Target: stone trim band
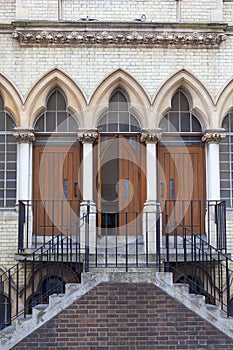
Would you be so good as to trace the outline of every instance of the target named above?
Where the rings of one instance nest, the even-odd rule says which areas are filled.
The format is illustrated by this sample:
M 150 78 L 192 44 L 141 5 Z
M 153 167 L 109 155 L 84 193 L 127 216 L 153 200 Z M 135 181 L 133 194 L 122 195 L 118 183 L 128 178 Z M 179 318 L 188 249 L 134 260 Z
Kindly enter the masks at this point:
M 226 39 L 226 34 L 219 32 L 199 32 L 195 31 L 191 32 L 185 31 L 157 31 L 153 30 L 149 30 L 127 31 L 123 30 L 111 31 L 112 30 L 104 31 L 90 31 L 80 30 L 74 31 L 64 30 L 60 31 L 54 30 L 17 30 L 13 31 L 12 36 L 13 39 L 18 41 L 21 46 L 86 46 L 120 47 L 133 47 L 137 46 L 150 47 L 189 48 L 218 48 L 221 43 Z

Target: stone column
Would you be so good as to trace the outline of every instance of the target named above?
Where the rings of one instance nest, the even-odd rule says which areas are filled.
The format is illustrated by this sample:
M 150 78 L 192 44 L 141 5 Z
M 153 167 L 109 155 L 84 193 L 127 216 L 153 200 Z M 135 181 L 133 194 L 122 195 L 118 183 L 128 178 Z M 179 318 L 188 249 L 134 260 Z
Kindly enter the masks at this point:
M 211 221 L 210 226 L 210 230 L 208 238 L 209 244 L 216 245 L 215 228 L 215 217 L 214 206 L 216 202 L 220 200 L 220 175 L 219 152 L 219 144 L 225 136 L 224 129 L 206 129 L 203 134 L 202 141 L 206 143 L 206 180 L 207 200 L 210 201 L 210 206 L 213 200 L 213 208 L 211 205 L 209 208 L 210 212 L 208 214 Z
M 220 177 L 219 154 L 219 144 L 225 136 L 224 129 L 206 129 L 201 140 L 206 143 L 206 176 L 207 200 L 220 200 Z
M 27 247 L 31 246 L 32 242 L 32 213 L 31 209 L 32 189 L 32 144 L 35 140 L 35 136 L 33 130 L 34 129 L 15 128 L 14 135 L 18 143 L 17 154 L 17 203 L 19 200 L 26 201 L 27 205 L 28 205 L 26 213 L 29 215 L 28 220 L 29 223 L 28 228 L 29 228 L 27 234 L 24 235 L 25 243 Z
M 83 182 L 82 195 L 83 199 L 80 205 L 80 218 L 84 217 L 85 225 L 81 225 L 80 238 L 81 249 L 85 249 L 85 244 L 89 246 L 90 253 L 95 253 L 96 243 L 96 205 L 93 199 L 93 143 L 97 140 L 98 136 L 98 132 L 95 130 L 84 130 L 79 132 L 78 137 L 83 145 L 83 162 L 82 160 L 83 168 L 83 175 L 82 184 Z M 85 219 L 85 215 L 87 212 L 87 205 L 90 204 L 90 212 L 89 217 Z M 88 226 L 87 225 L 87 220 L 89 221 Z M 86 228 L 89 231 L 85 231 Z M 88 232 L 88 238 L 86 233 Z
M 156 232 L 156 219 L 158 218 L 159 208 L 159 204 L 157 201 L 157 160 L 156 151 L 157 143 L 161 136 L 160 129 L 156 129 L 152 130 L 143 130 L 141 136 L 141 142 L 145 142 L 146 146 L 146 167 L 147 189 L 147 199 L 144 205 L 143 214 L 143 228 L 144 242 L 145 252 L 151 254 L 155 254 L 157 245 Z M 160 241 L 160 247 L 161 245 L 161 229 L 159 233 Z

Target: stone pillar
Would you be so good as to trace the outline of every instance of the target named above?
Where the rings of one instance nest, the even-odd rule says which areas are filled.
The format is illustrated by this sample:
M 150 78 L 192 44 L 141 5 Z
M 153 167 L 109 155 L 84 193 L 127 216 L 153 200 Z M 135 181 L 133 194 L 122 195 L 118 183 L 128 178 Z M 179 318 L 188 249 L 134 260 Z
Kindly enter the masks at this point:
M 220 177 L 219 154 L 219 144 L 225 136 L 224 129 L 206 129 L 201 140 L 206 143 L 206 176 L 207 200 L 220 200 Z
M 35 140 L 35 136 L 33 130 L 34 129 L 15 128 L 14 135 L 18 143 L 17 160 L 17 201 L 21 200 L 26 202 L 28 206 L 28 210 L 25 212 L 29 215 L 28 220 L 29 224 L 29 228 L 28 232 L 24 236 L 26 246 L 31 246 L 32 242 L 32 213 L 31 209 L 32 189 L 32 144 Z
M 215 216 L 214 207 L 215 203 L 220 200 L 220 175 L 219 152 L 219 144 L 225 136 L 224 129 L 206 129 L 203 134 L 202 141 L 206 143 L 206 180 L 207 200 L 210 201 L 210 206 L 213 200 L 213 208 L 211 205 L 209 208 L 210 212 L 208 213 L 211 221 L 210 226 L 210 230 L 208 240 L 212 245 L 216 245 L 215 233 L 214 235 L 215 229 L 215 219 L 214 214 Z
M 147 199 L 144 205 L 143 214 L 143 228 L 144 242 L 145 252 L 151 254 L 155 254 L 156 252 L 157 241 L 156 236 L 156 220 L 158 216 L 159 210 L 159 204 L 157 201 L 157 160 L 156 151 L 157 143 L 161 136 L 160 129 L 155 129 L 153 130 L 143 130 L 141 136 L 141 142 L 145 142 L 146 146 L 146 167 L 147 189 Z M 159 233 L 160 241 L 160 247 L 161 245 L 161 229 Z
M 80 238 L 81 249 L 85 249 L 85 244 L 89 246 L 90 253 L 95 253 L 96 243 L 96 205 L 93 199 L 93 143 L 98 139 L 98 134 L 96 130 L 85 130 L 79 132 L 78 137 L 83 145 L 83 176 L 82 183 L 83 181 L 82 195 L 83 199 L 80 205 L 80 218 L 84 217 L 87 212 L 87 205 L 90 204 L 90 212 L 89 216 L 85 221 L 85 225 L 81 225 Z M 87 219 L 89 222 L 88 227 L 87 226 Z M 88 237 L 86 236 L 88 231 Z

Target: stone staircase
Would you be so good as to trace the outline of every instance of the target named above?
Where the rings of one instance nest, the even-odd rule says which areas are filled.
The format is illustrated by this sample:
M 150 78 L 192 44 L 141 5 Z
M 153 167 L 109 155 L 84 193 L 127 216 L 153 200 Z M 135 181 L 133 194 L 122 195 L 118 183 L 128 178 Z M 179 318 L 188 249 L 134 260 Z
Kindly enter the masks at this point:
M 205 297 L 200 295 L 189 294 L 189 286 L 184 284 L 173 284 L 173 278 L 172 273 L 155 272 L 150 269 L 146 269 L 128 273 L 115 270 L 102 269 L 94 269 L 90 272 L 82 274 L 81 284 L 67 284 L 65 294 L 61 295 L 50 295 L 48 305 L 38 305 L 33 308 L 32 315 L 28 315 L 26 318 L 20 317 L 17 319 L 15 325 L 6 328 L 0 332 L 0 349 L 5 350 L 11 349 L 24 339 L 44 325 L 81 298 L 103 282 L 108 283 L 119 283 L 135 284 L 144 283 L 154 285 L 182 304 L 219 330 L 227 336 L 233 339 L 233 318 L 228 318 L 223 314 L 218 306 L 209 305 L 205 303 Z

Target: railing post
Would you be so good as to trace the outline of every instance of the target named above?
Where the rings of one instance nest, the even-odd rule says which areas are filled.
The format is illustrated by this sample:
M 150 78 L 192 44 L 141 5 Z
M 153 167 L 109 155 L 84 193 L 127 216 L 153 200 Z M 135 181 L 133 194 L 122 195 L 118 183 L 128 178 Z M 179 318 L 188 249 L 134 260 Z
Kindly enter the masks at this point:
M 157 205 L 156 216 L 156 264 L 159 268 L 159 272 L 161 269 L 161 250 L 160 243 L 161 245 L 160 238 L 160 210 L 158 206 Z
M 85 272 L 88 272 L 89 270 L 89 261 L 90 257 L 89 252 L 89 224 L 90 206 L 90 201 L 87 201 L 87 210 L 85 216 Z
M 230 279 L 229 272 L 228 257 L 226 257 L 226 281 L 227 297 L 227 317 L 231 316 L 230 315 Z
M 169 239 L 168 220 L 168 216 L 165 212 L 164 216 L 165 214 L 165 227 L 166 243 L 166 259 L 165 272 L 168 272 L 169 271 L 170 263 L 170 254 L 169 243 L 170 245 Z
M 18 252 L 20 253 L 24 248 L 24 232 L 25 214 L 25 203 L 24 205 L 23 201 L 19 201 L 19 205 L 18 222 Z

